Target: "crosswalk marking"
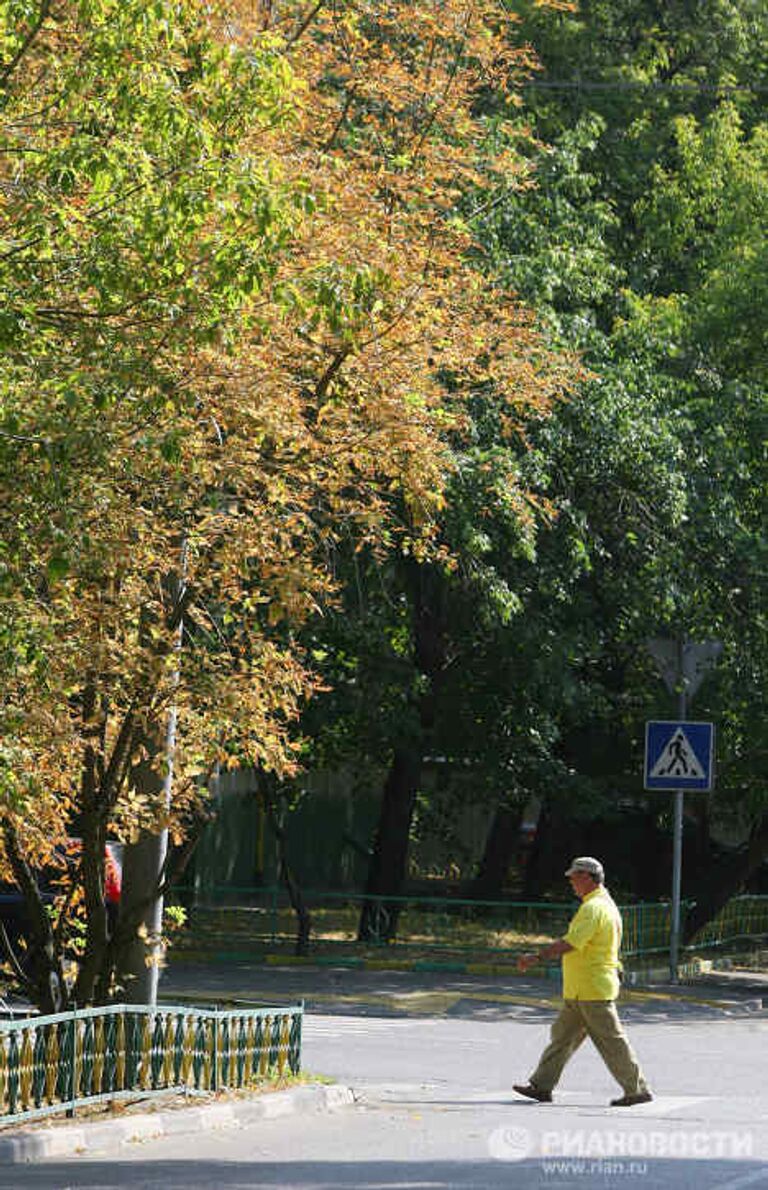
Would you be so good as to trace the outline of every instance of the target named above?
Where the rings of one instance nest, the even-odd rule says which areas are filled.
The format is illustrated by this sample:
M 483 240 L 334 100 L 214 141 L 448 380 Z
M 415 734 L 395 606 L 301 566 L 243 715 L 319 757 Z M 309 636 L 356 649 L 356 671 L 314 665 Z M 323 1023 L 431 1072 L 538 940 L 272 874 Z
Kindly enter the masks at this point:
M 723 1183 L 719 1183 L 713 1190 L 742 1190 L 742 1188 L 759 1184 L 764 1185 L 768 1184 L 768 1165 L 763 1165 L 761 1168 L 735 1178 Z
M 384 1018 L 348 1018 L 320 1017 L 305 1014 L 303 1028 L 304 1036 L 331 1035 L 371 1034 L 398 1031 L 423 1030 L 426 1025 L 433 1023 L 422 1019 Z

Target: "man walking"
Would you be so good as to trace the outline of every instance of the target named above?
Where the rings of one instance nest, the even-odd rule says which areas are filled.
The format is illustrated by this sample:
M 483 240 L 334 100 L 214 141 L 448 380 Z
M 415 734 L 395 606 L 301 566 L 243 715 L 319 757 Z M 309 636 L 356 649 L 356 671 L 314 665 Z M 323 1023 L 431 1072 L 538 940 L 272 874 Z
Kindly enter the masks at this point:
M 617 1014 L 615 1003 L 619 990 L 619 954 L 622 932 L 621 914 L 605 887 L 603 865 L 594 857 L 577 857 L 565 873 L 581 903 L 565 936 L 535 954 L 521 955 L 517 967 L 523 973 L 538 962 L 561 957 L 563 977 L 563 1006 L 551 1029 L 551 1039 L 528 1083 L 514 1086 L 515 1092 L 540 1102 L 551 1102 L 553 1089 L 559 1080 L 566 1063 L 587 1036 L 591 1038 L 608 1068 L 623 1090 L 622 1096 L 611 1101 L 611 1106 L 630 1106 L 650 1101 L 652 1096 Z

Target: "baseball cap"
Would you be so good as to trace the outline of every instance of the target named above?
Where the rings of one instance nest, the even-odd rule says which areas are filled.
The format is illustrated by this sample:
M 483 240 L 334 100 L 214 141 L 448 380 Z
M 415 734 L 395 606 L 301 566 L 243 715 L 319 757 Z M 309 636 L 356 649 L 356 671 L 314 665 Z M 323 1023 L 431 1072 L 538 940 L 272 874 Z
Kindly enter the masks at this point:
M 584 872 L 590 874 L 597 880 L 602 882 L 604 878 L 604 871 L 602 863 L 593 857 L 587 856 L 575 857 L 564 875 L 569 876 L 577 872 Z

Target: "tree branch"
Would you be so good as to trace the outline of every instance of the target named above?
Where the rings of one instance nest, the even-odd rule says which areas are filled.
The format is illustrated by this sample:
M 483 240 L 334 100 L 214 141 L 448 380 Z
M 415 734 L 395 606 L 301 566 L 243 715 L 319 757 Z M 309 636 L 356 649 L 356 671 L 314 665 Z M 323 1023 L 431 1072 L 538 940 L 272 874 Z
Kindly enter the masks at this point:
M 37 19 L 33 25 L 11 61 L 0 71 L 0 87 L 5 88 L 10 78 L 27 52 L 40 31 L 51 10 L 52 0 L 42 0 Z
M 8 960 L 15 976 L 19 982 L 27 991 L 34 991 L 34 986 L 29 978 L 24 971 L 20 964 L 6 931 L 4 923 L 0 919 L 0 939 Z
M 37 974 L 28 976 L 28 986 L 34 993 L 37 1004 L 44 1011 L 59 1011 L 67 991 L 51 923 L 35 877 L 21 850 L 16 829 L 7 822 L 2 826 L 6 856 L 10 862 L 15 881 L 22 893 L 28 911 L 34 951 L 33 958 L 37 966 Z
M 334 377 L 350 354 L 349 349 L 342 349 L 336 353 L 325 372 L 318 382 L 316 389 L 316 396 L 318 400 L 322 400 L 326 395 L 329 387 Z
M 286 43 L 287 47 L 292 47 L 300 39 L 324 4 L 326 0 L 319 0 L 307 13 L 301 20 L 294 33 L 287 39 Z

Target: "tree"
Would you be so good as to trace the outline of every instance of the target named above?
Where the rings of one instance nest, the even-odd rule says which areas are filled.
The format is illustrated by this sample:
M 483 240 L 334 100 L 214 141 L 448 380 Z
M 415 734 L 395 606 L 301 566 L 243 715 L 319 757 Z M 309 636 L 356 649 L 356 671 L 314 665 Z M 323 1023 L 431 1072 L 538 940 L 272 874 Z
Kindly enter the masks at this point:
M 387 225 L 380 237 L 410 269 L 416 264 L 430 297 L 420 335 L 429 352 L 426 359 L 449 405 L 472 384 L 474 402 L 482 403 L 482 392 L 494 392 L 496 432 L 513 439 L 522 420 L 536 408 L 543 413 L 570 376 L 570 361 L 558 369 L 509 293 L 495 285 L 492 276 L 462 262 L 475 246 L 456 203 L 472 184 L 482 189 L 491 176 L 516 174 L 522 162 L 512 137 L 502 152 L 494 135 L 515 110 L 509 84 L 531 65 L 530 51 L 504 43 L 510 22 L 500 6 L 453 4 L 409 6 L 348 5 L 307 32 L 321 33 L 320 71 L 313 89 L 328 98 L 326 145 L 346 162 L 368 159 L 386 196 Z M 401 529 L 386 560 L 373 553 L 351 565 L 357 574 L 383 575 L 387 588 L 395 591 L 403 622 L 391 631 L 403 648 L 397 665 L 404 685 L 391 687 L 394 731 L 378 733 L 383 753 L 391 767 L 382 806 L 382 821 L 371 880 L 397 892 L 404 871 L 409 829 L 435 693 L 446 658 L 442 654 L 441 594 L 455 561 L 450 558 L 452 544 L 441 517 L 433 517 L 437 556 L 412 549 L 413 530 L 424 521 L 423 509 L 397 502 L 394 509 Z M 458 268 L 475 309 L 475 337 L 459 341 L 459 354 L 446 353 L 446 317 L 456 319 Z M 470 417 L 450 425 L 451 471 L 483 464 L 480 453 L 469 463 L 475 429 Z M 498 486 L 510 485 L 506 496 L 510 520 L 528 522 L 528 507 L 517 467 L 507 467 Z M 386 617 L 378 624 L 376 644 L 365 651 L 372 665 L 383 663 L 392 646 Z M 427 252 L 419 264 L 412 247 L 419 238 L 404 231 L 430 223 Z M 479 98 L 491 90 L 496 97 L 493 122 L 476 117 Z M 477 347 L 491 368 L 468 377 L 467 362 L 477 362 Z M 325 654 L 329 635 L 312 629 L 318 653 Z M 327 661 L 329 674 L 345 663 L 342 657 Z M 497 320 L 502 311 L 512 316 L 505 330 Z M 487 293 L 487 307 L 476 304 L 479 291 Z M 446 220 L 437 236 L 436 211 Z M 336 56 L 329 66 L 328 45 Z M 277 6 L 278 20 L 287 6 Z
M 682 119 L 677 126 L 677 153 L 664 170 L 658 170 L 656 193 L 646 207 L 649 237 L 654 234 L 665 259 L 674 254 L 688 265 L 680 293 L 645 303 L 638 309 L 637 324 L 674 338 L 676 362 L 696 395 L 688 427 L 688 453 L 702 461 L 692 474 L 693 513 L 686 528 L 686 585 L 696 592 L 698 622 L 724 643 L 725 660 L 713 689 L 703 693 L 721 726 L 719 792 L 700 812 L 704 846 L 698 863 L 691 865 L 686 892 L 697 904 L 686 929 L 689 937 L 752 877 L 768 854 L 765 833 L 765 734 L 760 713 L 760 689 L 765 679 L 765 619 L 762 606 L 765 566 L 765 459 L 762 447 L 766 415 L 764 286 L 766 269 L 758 245 L 768 210 L 766 128 L 759 125 L 748 134 L 735 107 L 724 105 L 704 123 Z M 710 833 L 724 825 L 742 835 L 742 847 L 712 870 Z
M 317 684 L 294 630 L 334 598 L 334 544 L 342 538 L 368 550 L 397 536 L 404 553 L 427 556 L 449 464 L 448 430 L 459 432 L 466 395 L 482 383 L 500 386 L 512 419 L 523 405 L 545 406 L 562 378 L 540 351 L 524 313 L 465 263 L 466 231 L 451 220 L 453 192 L 470 163 L 458 135 L 470 142 L 472 97 L 496 72 L 501 84 L 511 63 L 497 33 L 504 14 L 495 4 L 435 6 L 301 10 L 297 5 L 271 6 L 254 28 L 248 11 L 198 5 L 83 0 L 64 9 L 13 7 L 0 38 L 4 53 L 3 363 L 0 378 L 0 476 L 3 529 L 0 624 L 3 687 L 0 792 L 3 868 L 12 873 L 31 905 L 34 960 L 26 986 L 42 1009 L 106 999 L 118 988 L 123 953 L 137 935 L 140 897 L 108 937 L 103 897 L 104 843 L 110 835 L 129 841 L 168 828 L 177 840 L 194 830 L 207 775 L 215 764 L 246 762 L 279 775 L 294 771 L 298 756 L 290 725 Z M 83 841 L 51 919 L 40 898 L 35 869 L 56 857 L 74 830 Z M 172 709 L 177 717 L 173 795 L 164 787 L 170 755 L 162 743 Z M 74 911 L 81 903 L 85 946 L 77 953 Z M 152 902 L 171 876 L 166 867 L 143 901 Z
M 648 514 L 621 541 L 622 509 L 638 495 L 650 513 L 655 502 L 624 481 L 610 489 L 596 459 L 592 482 L 600 500 L 572 482 L 580 467 L 576 454 L 559 463 L 573 514 L 583 518 L 589 563 L 587 587 L 600 599 L 592 614 L 582 605 L 583 623 L 602 624 L 603 645 L 590 665 L 610 666 L 642 650 L 643 636 L 684 627 L 694 637 L 718 636 L 726 643 L 722 663 L 700 698 L 698 712 L 721 723 L 719 792 L 699 817 L 706 836 L 719 822 L 740 823 L 754 837 L 745 849 L 758 863 L 763 745 L 755 715 L 764 666 L 764 618 L 755 597 L 764 565 L 761 525 L 765 520 L 760 443 L 765 410 L 762 292 L 765 279 L 757 243 L 762 237 L 765 180 L 764 131 L 759 93 L 765 82 L 765 15 L 752 5 L 705 3 L 676 11 L 634 1 L 619 5 L 583 4 L 577 14 L 559 17 L 529 9 L 524 24 L 542 56 L 545 71 L 529 92 L 537 131 L 553 145 L 549 164 L 587 127 L 597 131 L 590 146 L 582 140 L 580 176 L 593 186 L 566 194 L 575 226 L 601 198 L 603 227 L 602 250 L 615 278 L 575 310 L 566 295 L 540 285 L 594 261 L 594 237 L 543 274 L 549 258 L 522 240 L 517 212 L 509 209 L 505 237 L 513 277 L 522 278 L 526 300 L 545 309 L 555 333 L 582 347 L 587 363 L 601 379 L 544 428 L 548 437 L 594 410 L 624 409 L 607 445 L 614 454 L 646 439 L 655 483 L 672 498 L 656 527 Z M 659 695 L 641 665 L 627 665 L 610 703 L 618 721 L 631 708 L 637 722 L 659 714 Z M 705 912 L 712 910 L 712 840 L 707 839 L 698 873 L 688 865 L 688 890 Z M 546 186 L 514 202 L 530 202 L 535 235 L 537 203 L 546 221 L 561 191 Z M 625 735 L 623 785 L 637 798 L 639 761 Z M 645 561 L 638 570 L 626 560 L 645 537 Z M 739 885 L 723 878 L 722 893 L 727 898 Z M 660 807 L 651 800 L 648 813 L 658 817 Z M 732 865 L 744 876 L 743 856 Z M 592 454 L 587 438 L 578 451 Z M 548 181 L 547 160 L 538 178 Z
M 240 559 L 267 544 L 245 517 L 225 519 L 224 495 L 242 464 L 256 415 L 235 399 L 223 415 L 215 395 L 216 343 L 235 336 L 249 293 L 260 290 L 295 219 L 291 193 L 274 175 L 269 151 L 241 154 L 246 129 L 255 140 L 287 116 L 292 102 L 290 79 L 274 47 L 231 55 L 193 4 L 172 7 L 104 3 L 40 8 L 36 18 L 16 6 L 5 9 L 4 130 L 2 451 L 3 527 L 2 641 L 4 678 L 2 782 L 3 856 L 30 902 L 37 966 L 30 990 L 44 1008 L 66 1002 L 68 988 L 79 1004 L 107 994 L 122 938 L 107 939 L 103 895 L 104 844 L 108 828 L 126 837 L 166 816 L 165 807 L 137 796 L 127 779 L 177 699 L 192 758 L 198 751 L 205 700 L 233 701 L 237 684 L 214 649 L 195 649 L 201 714 L 184 707 L 184 686 L 175 681 L 175 640 L 207 556 L 216 556 L 207 590 L 196 588 L 197 638 L 218 628 L 210 594 L 232 582 Z M 37 895 L 34 872 L 76 827 L 84 840 L 74 883 L 63 895 L 58 918 L 49 920 Z M 241 662 L 243 673 L 268 674 L 286 708 L 302 682 L 300 667 L 266 644 Z M 73 985 L 63 966 L 78 897 L 86 916 L 85 956 Z M 243 682 L 236 701 L 254 728 L 272 718 L 267 698 Z M 263 752 L 281 755 L 280 729 L 262 733 Z M 182 824 L 192 804 L 181 792 L 173 820 Z M 187 555 L 182 582 L 169 581 L 182 551 Z
M 750 778 L 744 742 L 759 740 L 757 691 L 764 678 L 763 615 L 755 597 L 763 564 L 760 429 L 764 417 L 762 319 L 753 315 L 762 290 L 761 256 L 763 168 L 759 94 L 764 78 L 764 18 L 753 6 L 707 2 L 675 12 L 638 0 L 618 4 L 586 3 L 578 11 L 522 5 L 523 29 L 541 53 L 543 71 L 525 80 L 526 120 L 537 134 L 533 141 L 502 120 L 492 86 L 479 96 L 474 111 L 485 116 L 487 154 L 511 167 L 477 172 L 457 197 L 457 214 L 475 234 L 469 247 L 476 269 L 520 293 L 552 347 L 580 350 L 591 377 L 549 416 L 527 421 L 524 451 L 506 441 L 489 392 L 475 394 L 469 439 L 454 442 L 456 466 L 438 528 L 453 571 L 430 560 L 420 569 L 356 556 L 342 572 L 347 586 L 344 620 L 312 636 L 335 688 L 325 703 L 331 723 L 305 720 L 321 751 L 345 749 L 363 760 L 400 757 L 389 778 L 400 790 L 389 856 L 376 858 L 376 892 L 395 895 L 413 825 L 421 755 L 473 763 L 478 784 L 505 809 L 535 790 L 548 793 L 553 809 L 589 822 L 611 819 L 618 835 L 629 819 L 615 813 L 619 793 L 645 813 L 644 844 L 652 858 L 666 810 L 640 789 L 642 722 L 660 713 L 659 686 L 644 648 L 646 636 L 684 627 L 694 636 L 721 635 L 728 643 L 721 670 L 705 691 L 715 716 L 723 709 L 745 803 L 757 796 L 760 760 Z M 472 482 L 496 474 L 518 475 L 508 490 L 535 490 L 555 515 L 542 519 L 523 549 L 496 550 L 486 487 Z M 727 817 L 734 786 L 713 809 Z

